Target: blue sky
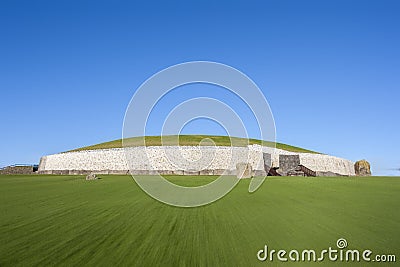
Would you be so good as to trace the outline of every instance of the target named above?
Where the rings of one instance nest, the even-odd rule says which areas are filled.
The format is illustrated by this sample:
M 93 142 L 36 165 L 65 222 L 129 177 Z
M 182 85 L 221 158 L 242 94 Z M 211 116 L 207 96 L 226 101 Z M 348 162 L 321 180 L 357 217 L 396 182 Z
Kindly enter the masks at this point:
M 16 163 L 38 163 L 40 156 L 100 142 L 121 138 L 122 124 L 125 110 L 135 90 L 151 75 L 171 65 L 194 60 L 216 61 L 232 66 L 247 74 L 261 89 L 268 100 L 275 118 L 278 141 L 354 160 L 365 158 L 371 162 L 374 174 L 400 174 L 392 169 L 400 168 L 399 144 L 400 48 L 400 1 L 358 1 L 331 1 L 173 1 L 137 3 L 133 1 L 0 1 L 0 81 L 1 97 L 0 166 Z M 221 133 L 218 127 L 202 127 L 210 122 L 198 122 L 197 128 L 194 122 L 185 129 L 187 133 L 204 129 L 208 133 Z M 197 87 L 196 95 L 204 95 L 212 89 Z

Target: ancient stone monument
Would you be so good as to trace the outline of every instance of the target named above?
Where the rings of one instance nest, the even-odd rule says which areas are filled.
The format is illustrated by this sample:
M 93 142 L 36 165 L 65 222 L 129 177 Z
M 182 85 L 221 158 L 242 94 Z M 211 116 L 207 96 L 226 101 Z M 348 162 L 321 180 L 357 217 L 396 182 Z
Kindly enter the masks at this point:
M 354 166 L 355 170 L 355 174 L 358 176 L 369 176 L 371 175 L 370 164 L 368 161 L 364 160 L 359 160 L 361 161 L 357 161 Z
M 86 175 L 90 173 L 103 174 L 116 174 L 153 175 L 157 174 L 182 175 L 237 175 L 236 163 L 251 163 L 253 176 L 276 175 L 286 175 L 290 171 L 295 170 L 300 164 L 317 173 L 317 176 L 335 175 L 354 176 L 355 172 L 354 162 L 328 155 L 313 153 L 299 153 L 257 145 L 250 145 L 246 147 L 229 147 L 225 146 L 209 147 L 201 147 L 199 152 L 199 148 L 191 146 L 169 146 L 133 147 L 128 149 L 131 160 L 127 163 L 126 150 L 122 148 L 99 149 L 67 152 L 42 157 L 38 169 L 39 174 L 76 175 Z M 172 159 L 182 159 L 182 154 L 186 155 L 183 160 L 173 160 L 180 165 L 170 163 Z M 200 153 L 202 155 L 201 160 L 197 160 Z
M 241 162 L 236 164 L 237 178 L 243 179 L 244 178 L 251 178 L 252 176 L 252 168 L 251 164 Z

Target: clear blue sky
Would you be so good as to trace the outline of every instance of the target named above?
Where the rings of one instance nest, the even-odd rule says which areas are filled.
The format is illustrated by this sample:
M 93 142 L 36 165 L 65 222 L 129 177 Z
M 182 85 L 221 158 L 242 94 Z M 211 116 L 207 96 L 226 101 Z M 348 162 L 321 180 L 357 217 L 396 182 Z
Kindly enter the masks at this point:
M 278 141 L 354 160 L 365 158 L 371 162 L 375 174 L 400 174 L 389 169 L 400 168 L 399 140 L 400 52 L 400 1 L 377 0 L 373 1 L 338 0 L 334 1 L 179 1 L 166 1 L 142 3 L 130 1 L 0 1 L 0 81 L 1 97 L 0 166 L 17 163 L 38 163 L 41 156 L 114 139 L 120 138 L 124 113 L 131 97 L 140 84 L 153 74 L 171 65 L 194 60 L 208 60 L 228 64 L 246 73 L 263 91 L 270 104 L 275 118 Z M 186 132 L 199 131 L 193 125 L 187 127 Z

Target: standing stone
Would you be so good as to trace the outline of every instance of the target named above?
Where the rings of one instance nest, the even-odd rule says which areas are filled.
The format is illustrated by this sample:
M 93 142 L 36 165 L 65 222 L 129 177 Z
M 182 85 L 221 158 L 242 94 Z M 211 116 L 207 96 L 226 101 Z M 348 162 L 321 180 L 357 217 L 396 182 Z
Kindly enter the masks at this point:
M 355 170 L 355 174 L 358 176 L 369 176 L 371 175 L 370 164 L 368 161 L 364 160 L 359 160 L 361 161 L 357 161 L 354 166 Z
M 243 179 L 244 178 L 251 178 L 252 176 L 252 168 L 250 164 L 246 163 L 238 163 L 236 164 L 237 178 Z
M 281 155 L 283 154 L 279 155 L 279 172 L 283 174 L 284 175 L 288 175 L 288 172 L 296 170 L 300 164 L 300 156 L 298 155 Z
M 86 177 L 86 180 L 94 180 L 98 179 L 97 175 L 93 173 L 90 174 L 89 173 Z
M 271 154 L 267 153 L 263 153 L 264 170 L 267 174 L 268 174 L 272 166 L 272 161 Z

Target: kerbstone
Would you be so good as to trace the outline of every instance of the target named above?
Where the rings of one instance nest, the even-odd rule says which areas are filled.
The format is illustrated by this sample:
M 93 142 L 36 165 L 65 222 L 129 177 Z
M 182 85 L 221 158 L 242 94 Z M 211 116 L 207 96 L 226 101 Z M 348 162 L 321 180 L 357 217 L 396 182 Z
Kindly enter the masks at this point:
M 242 162 L 236 164 L 236 174 L 238 178 L 242 179 L 247 178 L 251 178 L 252 176 L 252 168 L 250 164 Z

